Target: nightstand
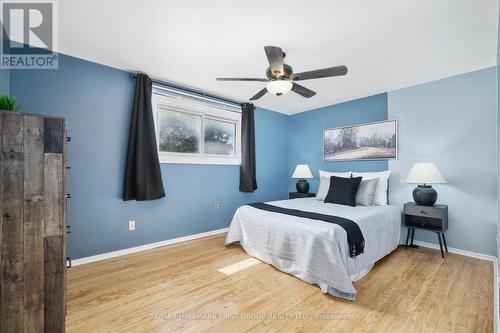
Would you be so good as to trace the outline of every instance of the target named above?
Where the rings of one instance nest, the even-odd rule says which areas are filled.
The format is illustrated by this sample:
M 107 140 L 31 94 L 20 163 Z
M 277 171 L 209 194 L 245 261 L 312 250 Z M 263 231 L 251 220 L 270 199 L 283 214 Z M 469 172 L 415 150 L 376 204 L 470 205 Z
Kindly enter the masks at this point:
M 304 198 L 311 197 L 315 197 L 316 195 L 316 193 L 306 193 L 290 192 L 289 195 L 289 199 Z
M 417 247 L 413 244 L 415 229 L 421 229 L 435 232 L 438 236 L 439 243 L 442 257 L 445 258 L 445 254 L 443 250 L 443 245 L 446 252 L 448 252 L 445 236 L 444 234 L 448 227 L 448 205 L 420 206 L 413 202 L 409 202 L 404 205 L 405 225 L 408 228 L 405 246 L 407 248 L 410 237 L 411 237 L 410 247 Z

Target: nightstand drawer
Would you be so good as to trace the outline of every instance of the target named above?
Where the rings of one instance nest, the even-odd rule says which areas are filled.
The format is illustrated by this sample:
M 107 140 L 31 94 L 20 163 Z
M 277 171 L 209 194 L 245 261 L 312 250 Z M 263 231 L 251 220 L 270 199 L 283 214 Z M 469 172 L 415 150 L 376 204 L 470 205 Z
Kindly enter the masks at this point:
M 416 216 L 418 216 L 438 219 L 442 219 L 444 218 L 445 210 L 443 209 L 430 206 L 429 207 L 419 206 L 405 205 L 405 214 Z

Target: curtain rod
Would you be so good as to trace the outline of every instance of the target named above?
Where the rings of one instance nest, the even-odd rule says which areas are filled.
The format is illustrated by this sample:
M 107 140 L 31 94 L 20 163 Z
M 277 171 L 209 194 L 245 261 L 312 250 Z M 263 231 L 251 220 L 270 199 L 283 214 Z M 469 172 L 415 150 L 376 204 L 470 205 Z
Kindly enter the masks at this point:
M 241 104 L 245 104 L 242 102 L 236 101 L 224 98 L 197 90 L 166 82 L 150 78 L 153 83 L 164 87 L 174 89 L 178 92 L 185 93 L 190 96 L 213 101 L 218 101 L 228 103 L 235 106 L 241 107 Z M 129 73 L 129 78 L 137 78 L 138 74 L 134 73 Z

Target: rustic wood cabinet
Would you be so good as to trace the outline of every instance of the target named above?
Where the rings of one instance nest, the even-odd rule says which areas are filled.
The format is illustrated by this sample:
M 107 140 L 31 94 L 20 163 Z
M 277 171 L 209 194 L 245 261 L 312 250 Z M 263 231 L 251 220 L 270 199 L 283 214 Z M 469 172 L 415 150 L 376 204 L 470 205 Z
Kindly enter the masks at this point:
M 0 111 L 0 135 L 1 141 L 0 174 L 1 181 L 0 186 L 0 296 L 1 300 L 0 313 L 0 332 L 65 332 L 66 300 L 66 135 L 66 127 L 64 118 Z

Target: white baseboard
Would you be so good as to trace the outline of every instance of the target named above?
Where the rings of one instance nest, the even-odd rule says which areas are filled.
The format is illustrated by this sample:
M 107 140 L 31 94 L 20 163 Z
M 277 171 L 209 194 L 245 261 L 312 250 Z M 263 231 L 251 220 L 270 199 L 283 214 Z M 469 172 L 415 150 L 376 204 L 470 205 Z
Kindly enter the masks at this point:
M 143 245 L 135 247 L 114 251 L 92 256 L 78 259 L 72 260 L 72 266 L 76 266 L 94 262 L 108 259 L 126 255 L 139 252 L 156 248 L 168 245 L 187 241 L 210 236 L 227 232 L 229 228 L 224 228 L 201 233 L 195 234 L 167 240 Z
M 448 247 L 448 252 L 465 256 L 481 259 L 490 261 L 494 262 L 498 261 L 496 256 L 488 255 L 480 253 L 464 250 L 451 247 Z M 431 243 L 419 241 L 415 240 L 414 243 L 416 245 L 433 249 L 440 250 L 440 249 L 439 245 Z
M 498 327 L 500 319 L 499 289 L 499 283 L 498 260 L 496 256 L 493 256 L 460 249 L 448 247 L 448 252 L 466 256 L 486 260 L 493 262 L 494 268 L 493 267 L 494 275 L 493 281 L 494 285 L 494 307 L 493 305 L 494 332 L 498 332 Z M 439 245 L 431 243 L 419 241 L 414 241 L 414 244 L 420 246 L 440 250 Z

